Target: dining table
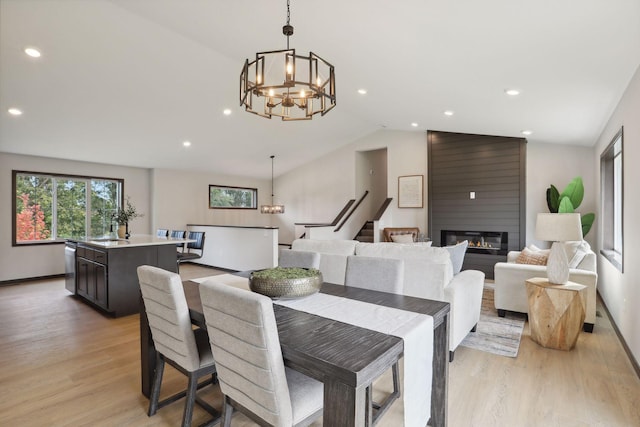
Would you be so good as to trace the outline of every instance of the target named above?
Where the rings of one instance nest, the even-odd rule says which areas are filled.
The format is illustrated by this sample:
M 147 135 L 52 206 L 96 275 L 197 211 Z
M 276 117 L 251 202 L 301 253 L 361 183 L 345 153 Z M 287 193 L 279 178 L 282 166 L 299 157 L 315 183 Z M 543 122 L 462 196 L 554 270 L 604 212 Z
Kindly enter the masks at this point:
M 366 411 L 366 389 L 377 378 L 394 364 L 403 354 L 403 342 L 401 338 L 275 304 L 274 311 L 285 365 L 324 382 L 324 399 L 323 424 L 329 426 L 358 426 L 371 425 L 371 414 Z M 449 303 L 327 283 L 323 283 L 319 292 L 334 296 L 426 315 L 433 317 L 433 343 L 430 426 L 445 427 L 447 422 L 448 364 L 448 341 Z M 149 398 L 155 363 L 155 350 L 142 300 L 140 299 L 141 374 L 142 394 Z M 206 328 L 199 290 L 199 283 L 192 281 L 184 281 L 183 286 L 192 322 L 196 326 Z M 248 275 L 247 271 L 236 274 Z

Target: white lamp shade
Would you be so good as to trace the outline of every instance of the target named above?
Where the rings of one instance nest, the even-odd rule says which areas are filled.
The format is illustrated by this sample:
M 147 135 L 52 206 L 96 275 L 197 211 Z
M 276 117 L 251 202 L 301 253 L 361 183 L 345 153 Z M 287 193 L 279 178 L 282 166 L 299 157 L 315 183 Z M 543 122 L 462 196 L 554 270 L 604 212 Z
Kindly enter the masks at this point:
M 578 241 L 583 239 L 581 221 L 579 213 L 540 213 L 537 215 L 536 228 L 536 239 L 546 241 Z

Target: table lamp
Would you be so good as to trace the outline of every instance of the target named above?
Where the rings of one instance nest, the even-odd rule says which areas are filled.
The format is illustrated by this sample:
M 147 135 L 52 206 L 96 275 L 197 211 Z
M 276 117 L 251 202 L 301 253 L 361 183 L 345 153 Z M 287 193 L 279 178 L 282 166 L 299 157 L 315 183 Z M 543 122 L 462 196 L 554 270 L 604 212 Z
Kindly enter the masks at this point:
M 564 249 L 560 242 L 571 241 L 579 241 L 583 239 L 580 215 L 579 213 L 539 213 L 537 216 L 535 236 L 539 240 L 551 241 L 553 242 L 547 263 L 547 276 L 550 283 L 555 284 L 564 284 L 568 282 L 569 274 L 569 269 L 567 257 Z

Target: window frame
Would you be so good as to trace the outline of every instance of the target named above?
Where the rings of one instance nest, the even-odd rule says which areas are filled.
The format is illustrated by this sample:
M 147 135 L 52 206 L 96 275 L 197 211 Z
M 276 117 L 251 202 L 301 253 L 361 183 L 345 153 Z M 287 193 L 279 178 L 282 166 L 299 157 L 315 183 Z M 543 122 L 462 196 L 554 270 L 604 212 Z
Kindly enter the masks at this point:
M 209 184 L 209 201 L 208 205 L 209 209 L 232 209 L 253 210 L 257 210 L 258 206 L 258 192 L 257 188 L 245 187 L 241 187 L 225 185 Z M 212 206 L 211 190 L 214 188 L 221 189 L 242 190 L 251 192 L 253 196 L 252 205 L 251 207 L 235 206 Z
M 16 241 L 17 235 L 16 206 L 16 188 L 18 175 L 31 175 L 43 177 L 58 178 L 74 180 L 86 180 L 89 184 L 94 180 L 104 180 L 118 182 L 120 187 L 119 207 L 124 206 L 124 188 L 125 180 L 121 178 L 104 177 L 44 172 L 40 172 L 20 170 L 12 170 L 11 212 L 12 228 L 12 247 L 21 247 L 39 245 L 64 244 L 68 238 L 57 238 L 54 240 L 39 240 L 20 242 Z M 90 214 L 90 204 L 86 208 L 88 217 Z M 54 223 L 51 228 L 55 228 Z M 57 223 L 57 219 L 54 221 Z
M 602 248 L 599 253 L 623 274 L 624 270 L 624 134 L 622 126 L 619 131 L 614 135 L 611 141 L 603 151 L 600 157 L 601 189 L 601 216 L 602 220 L 601 235 Z M 619 165 L 619 169 L 615 166 Z

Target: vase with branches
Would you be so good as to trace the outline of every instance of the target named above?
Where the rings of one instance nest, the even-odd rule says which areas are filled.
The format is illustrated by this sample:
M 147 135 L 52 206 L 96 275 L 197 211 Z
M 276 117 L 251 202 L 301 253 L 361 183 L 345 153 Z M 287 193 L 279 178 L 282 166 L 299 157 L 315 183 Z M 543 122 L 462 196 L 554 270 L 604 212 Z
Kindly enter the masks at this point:
M 126 238 L 128 239 L 130 235 L 128 227 L 130 221 L 136 218 L 142 217 L 145 215 L 138 212 L 136 207 L 131 203 L 129 195 L 128 197 L 127 195 L 124 206 L 120 207 L 111 213 L 110 216 L 111 222 L 117 223 L 119 227 L 118 232 L 118 236 L 121 238 Z

